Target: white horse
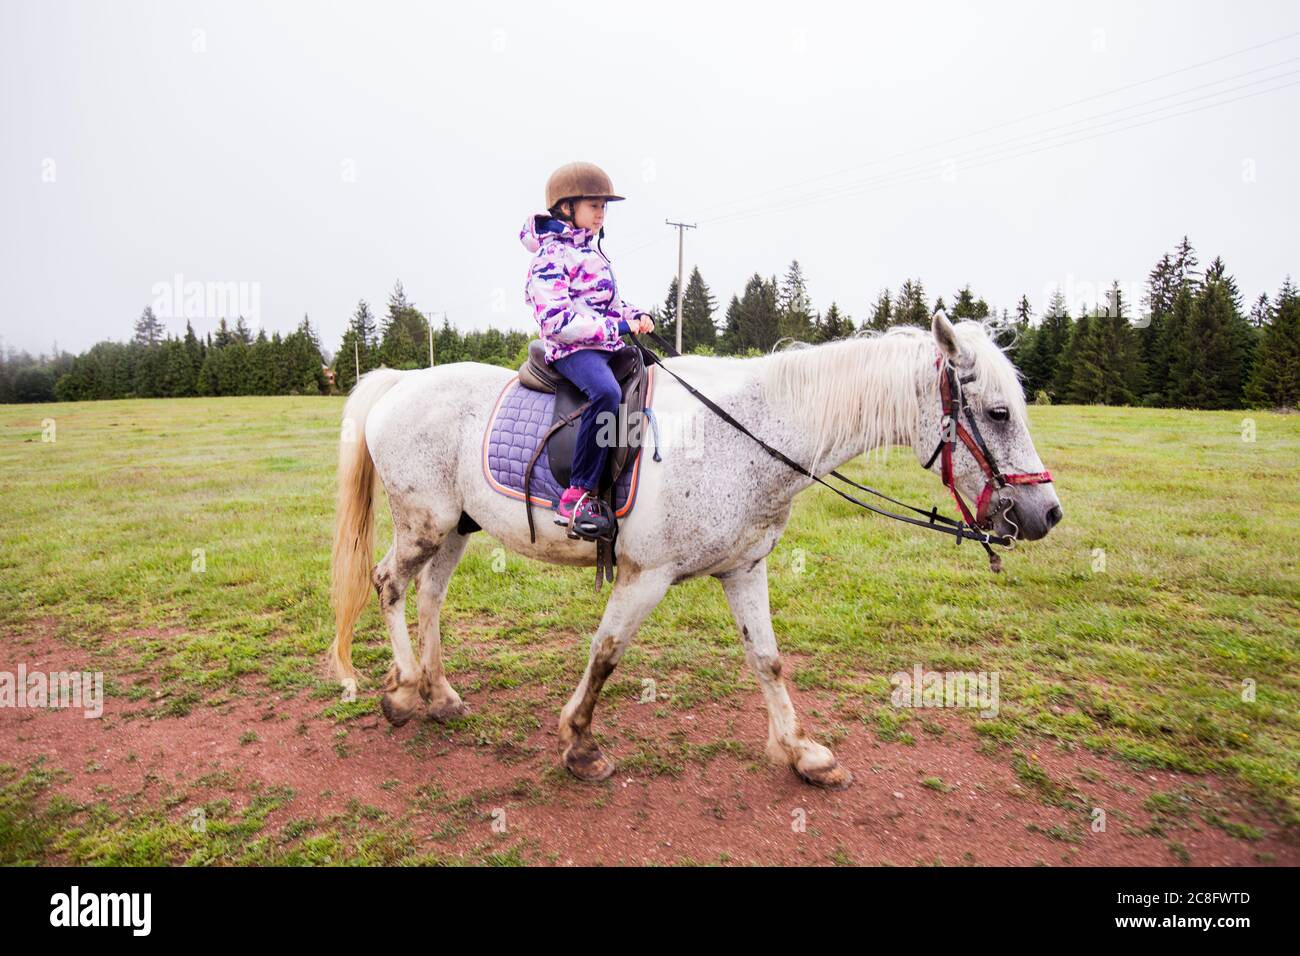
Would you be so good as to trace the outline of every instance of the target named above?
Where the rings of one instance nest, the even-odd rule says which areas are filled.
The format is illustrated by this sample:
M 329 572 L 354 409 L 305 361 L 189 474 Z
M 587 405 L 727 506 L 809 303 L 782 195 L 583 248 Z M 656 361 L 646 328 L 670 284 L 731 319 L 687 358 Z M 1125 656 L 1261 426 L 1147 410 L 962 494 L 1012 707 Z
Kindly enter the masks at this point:
M 443 672 L 438 614 L 469 537 L 456 531 L 462 511 L 507 548 L 541 561 L 570 565 L 595 565 L 595 544 L 571 539 L 540 510 L 535 544 L 530 539 L 523 503 L 488 488 L 481 461 L 483 433 L 498 396 L 514 372 L 480 363 L 455 363 L 412 372 L 381 369 L 363 375 L 344 406 L 332 585 L 337 628 L 329 659 L 347 694 L 355 695 L 356 677 L 351 660 L 352 629 L 374 586 L 395 652 L 380 705 L 389 722 L 399 726 L 415 715 L 441 720 L 469 712 Z M 652 407 L 660 425 L 662 462 L 643 450 L 635 508 L 619 524 L 616 580 L 591 646 L 586 670 L 559 717 L 560 758 L 581 780 L 601 781 L 615 770 L 592 736 L 592 716 L 600 691 L 645 619 L 673 584 L 707 574 L 720 580 L 769 712 L 767 755 L 812 784 L 838 789 L 851 783 L 851 773 L 801 727 L 787 690 L 769 611 L 766 559 L 786 527 L 794 497 L 814 482 L 771 457 L 657 368 Z M 693 356 L 666 359 L 666 365 L 726 409 L 755 434 L 819 476 L 870 450 L 892 444 L 910 444 L 923 464 L 940 438 L 941 408 L 936 362 L 942 355 L 963 375 L 962 392 L 996 461 L 1007 471 L 1042 472 L 1027 426 L 1025 403 L 1016 371 L 978 322 L 951 323 L 939 313 L 930 332 L 908 327 L 747 359 Z M 1058 498 L 1049 483 L 1004 488 L 1014 501 L 1014 522 L 1005 511 L 991 521 L 994 534 L 1040 539 L 1061 516 Z M 395 539 L 385 557 L 374 566 L 373 494 L 376 474 L 387 490 Z M 986 480 L 971 454 L 959 445 L 952 466 L 958 489 L 971 501 L 978 496 Z M 418 661 L 405 622 L 405 595 L 418 574 Z M 689 443 L 673 444 L 673 435 L 690 435 Z

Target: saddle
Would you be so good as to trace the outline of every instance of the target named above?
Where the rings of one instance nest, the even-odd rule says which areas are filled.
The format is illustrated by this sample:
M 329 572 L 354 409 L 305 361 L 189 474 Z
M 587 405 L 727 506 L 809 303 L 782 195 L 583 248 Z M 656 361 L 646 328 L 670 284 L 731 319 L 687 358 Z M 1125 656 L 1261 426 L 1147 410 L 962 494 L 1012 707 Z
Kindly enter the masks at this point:
M 609 540 L 597 540 L 597 591 L 604 580 L 613 581 L 616 561 L 617 519 L 614 507 L 614 488 L 621 475 L 636 463 L 644 435 L 643 423 L 650 383 L 650 370 L 641 346 L 629 342 L 623 348 L 611 353 L 610 368 L 621 388 L 621 404 L 626 426 L 618 428 L 617 445 L 611 448 L 596 496 L 607 505 L 613 519 L 613 533 Z M 524 495 L 531 540 L 536 541 L 530 489 L 533 468 L 541 452 L 546 450 L 551 474 L 561 487 L 569 486 L 581 415 L 589 403 L 585 394 L 557 370 L 546 364 L 542 340 L 530 341 L 528 360 L 519 369 L 519 383 L 525 388 L 555 395 L 552 422 L 524 470 Z
M 525 388 L 556 394 L 553 423 L 565 422 L 564 426 L 550 436 L 547 446 L 551 472 L 560 483 L 567 486 L 570 481 L 580 414 L 573 414 L 588 403 L 585 394 L 557 370 L 545 363 L 543 342 L 534 339 L 529 345 L 529 357 L 519 370 L 519 381 Z M 639 346 L 628 345 L 611 354 L 610 367 L 621 387 L 621 403 L 625 408 L 629 423 L 637 421 L 644 411 L 647 392 L 648 369 Z M 619 434 L 619 446 L 612 448 L 608 460 L 608 482 L 611 486 L 631 463 L 638 448 L 628 442 L 629 434 Z

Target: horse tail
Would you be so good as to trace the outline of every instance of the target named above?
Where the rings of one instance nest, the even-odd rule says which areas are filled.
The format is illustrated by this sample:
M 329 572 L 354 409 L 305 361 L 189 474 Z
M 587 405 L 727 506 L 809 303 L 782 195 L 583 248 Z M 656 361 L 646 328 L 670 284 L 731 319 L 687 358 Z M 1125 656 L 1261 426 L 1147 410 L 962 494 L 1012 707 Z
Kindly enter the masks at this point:
M 335 613 L 336 633 L 327 658 L 333 672 L 345 688 L 345 697 L 356 693 L 356 680 L 351 651 L 354 625 L 365 606 L 371 589 L 371 572 L 374 556 L 374 511 L 373 502 L 376 471 L 365 439 L 365 422 L 372 408 L 400 378 L 401 371 L 383 368 L 364 374 L 352 390 L 343 411 L 338 470 L 338 492 L 331 575 L 331 602 Z

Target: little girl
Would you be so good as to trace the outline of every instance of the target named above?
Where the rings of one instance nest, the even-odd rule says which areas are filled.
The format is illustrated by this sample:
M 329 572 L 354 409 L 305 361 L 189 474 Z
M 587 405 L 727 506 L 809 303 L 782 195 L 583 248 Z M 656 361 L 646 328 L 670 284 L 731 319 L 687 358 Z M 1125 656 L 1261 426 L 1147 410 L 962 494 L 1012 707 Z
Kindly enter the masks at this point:
M 592 539 L 608 532 L 608 519 L 594 506 L 599 484 L 610 450 L 596 441 L 603 415 L 617 414 L 622 392 L 609 366 L 610 354 L 627 346 L 619 335 L 653 331 L 654 325 L 649 313 L 630 305 L 619 297 L 610 262 L 592 240 L 602 237 L 606 203 L 625 198 L 614 194 L 611 179 L 594 164 L 578 162 L 565 165 L 551 175 L 546 186 L 546 214 L 531 215 L 520 232 L 521 243 L 534 255 L 524 293 L 540 326 L 546 361 L 576 385 L 591 401 L 580 420 L 570 482 L 557 507 L 555 523 L 568 526 L 570 536 Z

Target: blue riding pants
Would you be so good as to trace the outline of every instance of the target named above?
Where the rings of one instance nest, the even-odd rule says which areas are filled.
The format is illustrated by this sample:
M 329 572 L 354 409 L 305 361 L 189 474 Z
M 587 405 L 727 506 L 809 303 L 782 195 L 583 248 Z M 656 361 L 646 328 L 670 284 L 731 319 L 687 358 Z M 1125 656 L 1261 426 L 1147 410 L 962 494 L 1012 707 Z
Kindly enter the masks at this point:
M 612 353 L 601 349 L 585 348 L 553 361 L 553 365 L 592 401 L 581 417 L 576 440 L 570 483 L 596 492 L 611 449 L 607 446 L 602 447 L 597 440 L 602 424 L 611 420 L 616 430 L 618 409 L 621 401 L 621 389 L 609 365 Z M 614 419 L 605 419 L 603 415 L 612 415 Z

